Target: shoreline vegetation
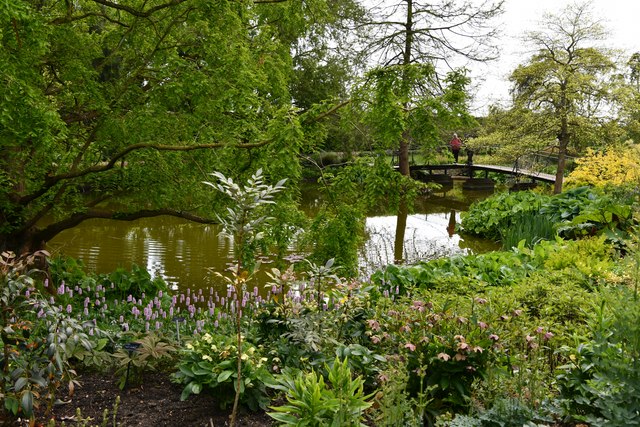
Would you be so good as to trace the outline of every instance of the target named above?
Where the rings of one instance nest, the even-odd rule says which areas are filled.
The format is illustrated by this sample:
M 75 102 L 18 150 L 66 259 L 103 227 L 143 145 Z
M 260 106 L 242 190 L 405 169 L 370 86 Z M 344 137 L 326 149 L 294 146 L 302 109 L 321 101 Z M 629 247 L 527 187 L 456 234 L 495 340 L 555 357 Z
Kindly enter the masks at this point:
M 144 389 L 148 378 L 165 378 L 180 395 L 180 401 L 215 396 L 210 419 L 231 416 L 250 425 L 359 425 L 382 426 L 409 425 L 464 426 L 515 425 L 629 425 L 639 419 L 634 401 L 640 382 L 636 368 L 640 351 L 638 286 L 640 275 L 635 196 L 624 188 L 576 187 L 554 196 L 532 192 L 500 193 L 473 204 L 461 221 L 463 230 L 505 242 L 504 250 L 476 255 L 456 255 L 408 266 L 388 265 L 364 281 L 341 276 L 334 259 L 319 265 L 300 258 L 289 258 L 285 268 L 271 268 L 265 295 L 259 288 L 247 289 L 246 280 L 256 270 L 252 265 L 261 226 L 270 220 L 261 209 L 283 185 L 267 186 L 258 172 L 246 186 L 239 186 L 219 173 L 211 184 L 215 191 L 225 191 L 236 203 L 222 222 L 245 259 L 226 275 L 230 285 L 225 293 L 206 289 L 173 291 L 141 269 L 134 274 L 90 275 L 73 259 L 51 259 L 48 278 L 30 269 L 36 258 L 48 255 L 39 253 L 26 258 L 2 255 L 3 371 L 2 383 L 5 423 L 21 419 L 48 425 L 89 425 L 85 418 L 69 418 L 68 411 L 74 404 L 74 392 L 91 393 L 91 389 L 82 389 L 82 379 L 101 372 L 126 395 Z M 115 403 L 103 425 L 131 425 L 130 413 L 119 414 L 114 391 L 101 398 Z M 88 407 L 80 410 L 96 422 L 101 418 Z M 62 411 L 57 402 L 63 395 L 70 399 Z

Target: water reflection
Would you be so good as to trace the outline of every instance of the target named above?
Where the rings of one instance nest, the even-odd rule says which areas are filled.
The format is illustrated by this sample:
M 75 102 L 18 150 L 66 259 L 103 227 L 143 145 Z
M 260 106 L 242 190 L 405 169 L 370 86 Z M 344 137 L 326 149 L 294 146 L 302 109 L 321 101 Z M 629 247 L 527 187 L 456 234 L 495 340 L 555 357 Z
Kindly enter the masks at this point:
M 144 266 L 155 276 L 159 276 L 171 283 L 182 288 L 224 287 L 222 280 L 213 273 L 225 270 L 227 264 L 233 257 L 233 249 L 227 240 L 219 236 L 219 226 L 192 223 L 178 218 L 168 217 L 154 217 L 128 222 L 101 220 L 90 220 L 60 234 L 49 243 L 48 248 L 53 254 L 62 254 L 81 259 L 89 270 L 100 273 L 108 273 L 119 267 L 130 268 L 132 263 Z M 401 215 L 379 215 L 369 217 L 366 222 L 366 229 L 369 239 L 360 251 L 360 265 L 364 274 L 370 273 L 376 268 L 399 260 L 410 263 L 422 259 L 430 259 L 468 251 L 479 252 L 495 249 L 495 245 L 482 240 L 462 239 L 455 231 L 455 225 L 460 219 L 460 211 L 466 210 L 471 199 L 486 197 L 486 194 L 471 193 L 463 194 L 454 188 L 453 192 L 420 200 L 416 205 L 414 211 L 419 213 L 408 214 L 406 209 L 401 211 Z M 313 201 L 318 198 L 310 196 L 309 200 Z
M 428 213 L 406 215 L 405 223 L 404 236 L 401 241 L 395 238 L 398 221 L 396 216 L 379 216 L 367 218 L 366 225 L 368 239 L 361 251 L 361 266 L 366 273 L 372 273 L 378 266 L 389 264 L 400 259 L 405 263 L 414 263 L 420 260 L 427 260 L 455 254 L 473 252 L 483 252 L 496 248 L 493 244 L 484 240 L 467 237 L 463 238 L 455 232 L 455 223 L 460 221 L 460 213 L 453 210 L 449 212 Z

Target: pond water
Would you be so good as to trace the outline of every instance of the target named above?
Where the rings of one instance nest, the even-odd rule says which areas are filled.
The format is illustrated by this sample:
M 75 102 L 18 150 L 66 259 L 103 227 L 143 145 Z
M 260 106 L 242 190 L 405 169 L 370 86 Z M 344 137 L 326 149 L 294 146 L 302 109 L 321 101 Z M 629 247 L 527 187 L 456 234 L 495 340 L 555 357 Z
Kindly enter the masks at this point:
M 162 277 L 175 288 L 224 288 L 222 279 L 214 273 L 224 271 L 230 259 L 232 249 L 226 240 L 218 236 L 220 230 L 217 225 L 203 225 L 172 217 L 154 217 L 128 222 L 96 219 L 87 221 L 72 229 L 66 230 L 50 241 L 47 248 L 53 255 L 60 254 L 81 259 L 89 272 L 108 273 L 119 267 L 130 268 L 132 263 L 145 267 L 153 275 Z M 439 257 L 461 252 L 484 252 L 496 249 L 495 243 L 459 236 L 452 227 L 459 221 L 460 212 L 466 210 L 472 201 L 486 197 L 487 192 L 466 192 L 455 186 L 450 192 L 425 197 L 417 202 L 414 212 L 406 216 L 402 258 L 408 262 Z M 367 218 L 366 227 L 368 239 L 360 251 L 360 264 L 363 275 L 369 274 L 378 267 L 393 262 L 398 249 L 395 239 L 398 220 L 398 215 L 376 215 Z M 303 193 L 303 207 L 311 213 L 319 201 L 318 193 L 312 189 Z

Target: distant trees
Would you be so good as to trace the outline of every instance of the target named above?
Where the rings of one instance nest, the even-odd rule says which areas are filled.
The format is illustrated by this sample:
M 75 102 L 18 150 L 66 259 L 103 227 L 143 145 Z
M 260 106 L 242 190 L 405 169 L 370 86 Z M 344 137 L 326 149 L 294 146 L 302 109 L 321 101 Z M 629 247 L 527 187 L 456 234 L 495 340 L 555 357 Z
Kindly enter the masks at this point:
M 541 140 L 557 141 L 558 159 L 554 192 L 559 193 L 562 189 L 568 147 L 572 143 L 577 144 L 588 127 L 606 119 L 606 115 L 612 113 L 610 76 L 616 67 L 608 50 L 598 46 L 597 42 L 604 40 L 606 33 L 601 25 L 590 16 L 587 4 L 574 4 L 566 8 L 559 16 L 547 15 L 541 25 L 542 29 L 528 33 L 526 39 L 536 51 L 523 65 L 518 66 L 511 76 L 514 109 L 523 109 L 529 113 L 526 123 Z
M 399 150 L 399 167 L 402 174 L 409 175 L 409 144 L 415 139 L 438 140 L 438 126 L 445 123 L 452 127 L 459 126 L 470 119 L 467 113 L 468 95 L 466 89 L 468 82 L 463 69 L 448 74 L 454 65 L 456 57 L 476 61 L 485 61 L 497 57 L 496 47 L 491 44 L 497 30 L 490 25 L 490 20 L 502 11 L 502 1 L 485 1 L 478 4 L 462 1 L 389 0 L 381 2 L 370 11 L 370 19 L 362 24 L 368 35 L 364 48 L 370 61 L 378 65 L 367 77 L 363 92 L 371 95 L 368 101 L 371 122 L 378 131 L 377 136 L 388 146 L 395 145 Z

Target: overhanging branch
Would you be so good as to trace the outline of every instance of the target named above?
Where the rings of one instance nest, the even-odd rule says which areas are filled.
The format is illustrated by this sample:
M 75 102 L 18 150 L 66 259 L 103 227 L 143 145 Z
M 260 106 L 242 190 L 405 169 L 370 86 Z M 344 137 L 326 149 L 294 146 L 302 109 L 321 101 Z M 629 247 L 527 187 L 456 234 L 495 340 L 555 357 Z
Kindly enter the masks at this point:
M 185 219 L 194 222 L 205 224 L 213 224 L 218 223 L 211 219 L 202 217 L 186 211 L 164 208 L 163 209 L 147 210 L 141 210 L 133 212 L 116 212 L 92 209 L 82 213 L 78 213 L 60 221 L 52 224 L 36 232 L 34 236 L 36 241 L 41 241 L 45 242 L 49 241 L 58 234 L 63 231 L 74 227 L 89 219 L 104 219 L 126 221 L 132 221 L 137 219 L 154 217 L 166 215 Z

